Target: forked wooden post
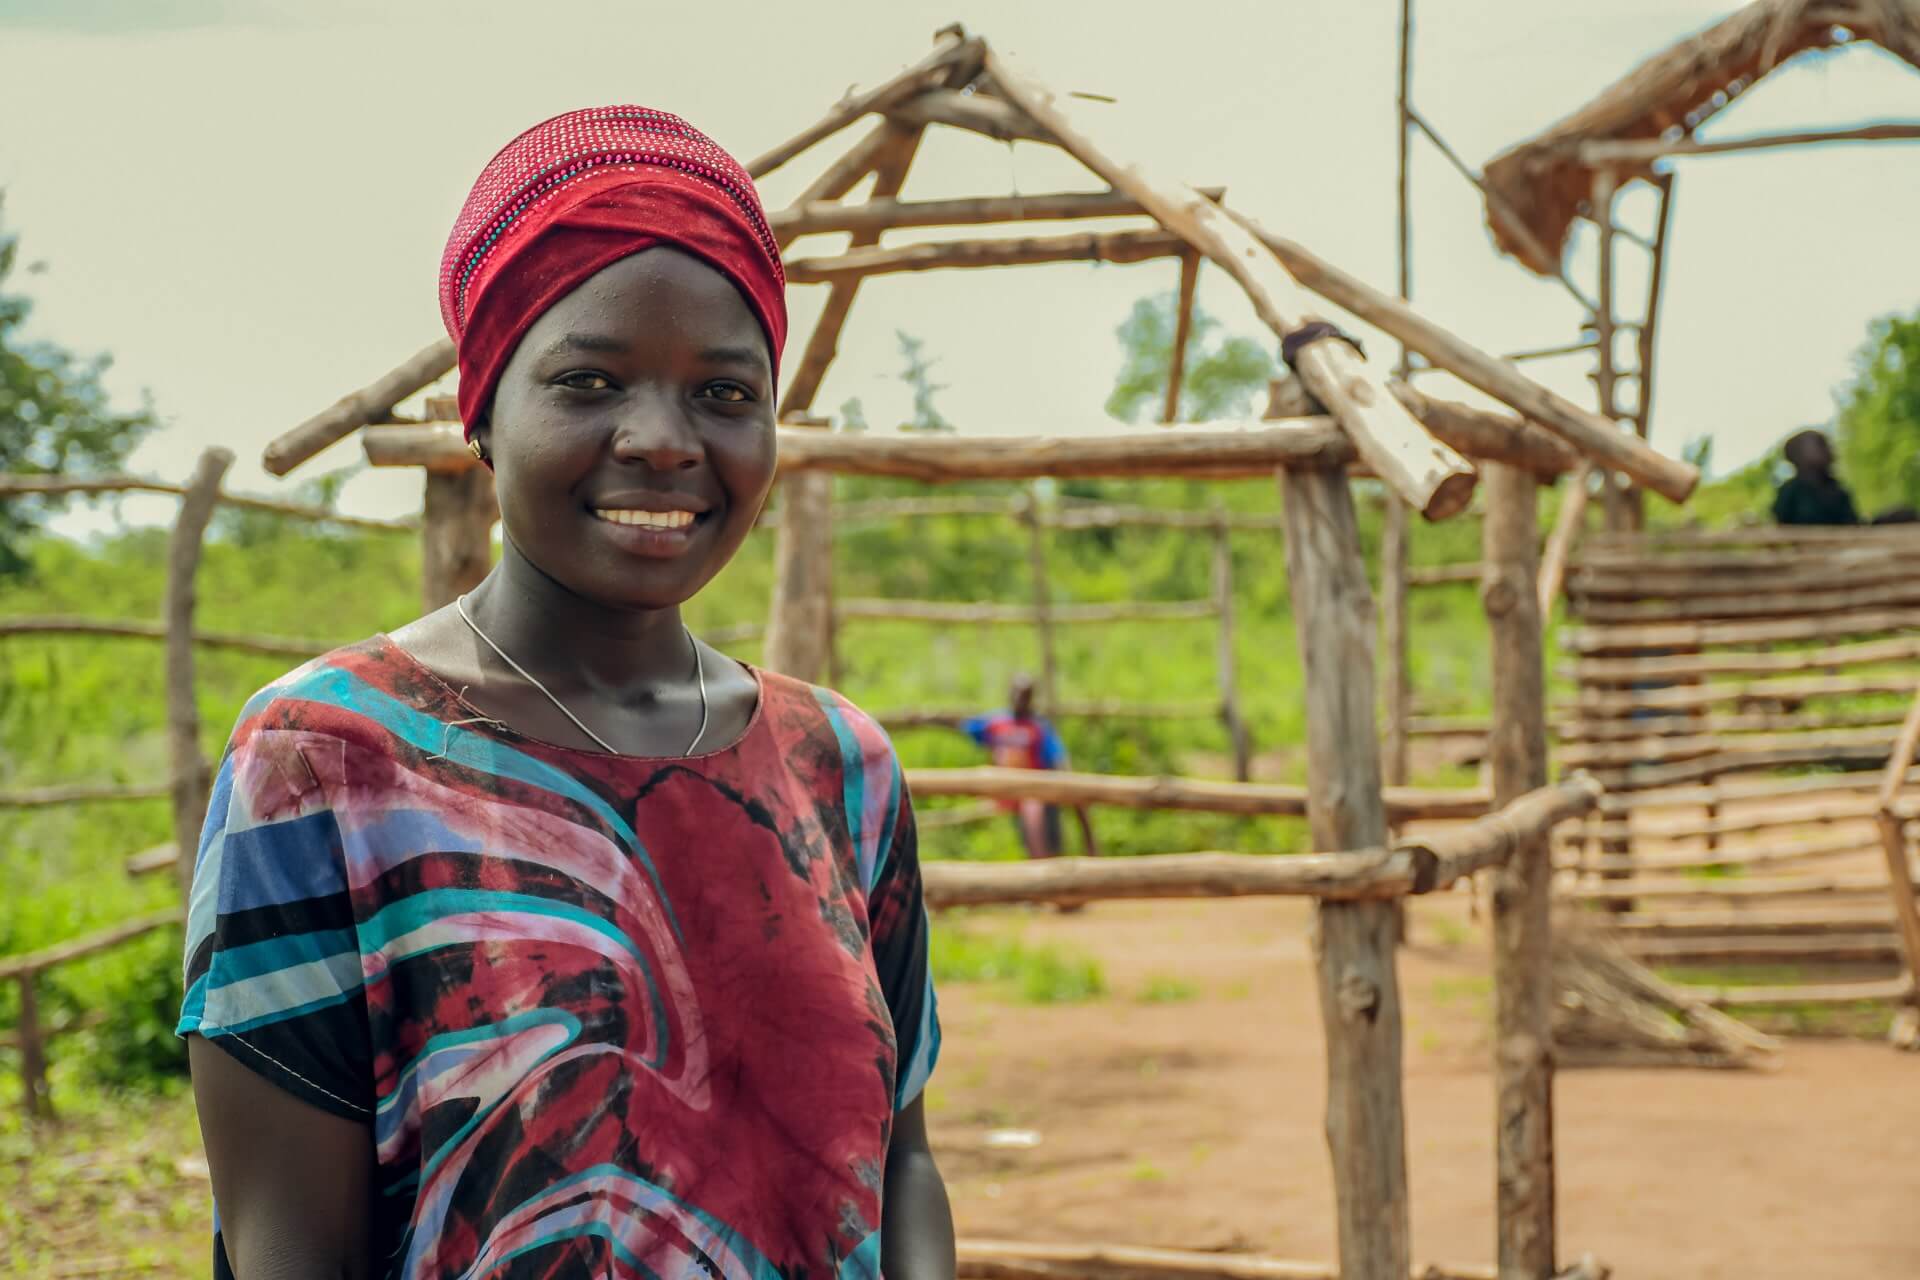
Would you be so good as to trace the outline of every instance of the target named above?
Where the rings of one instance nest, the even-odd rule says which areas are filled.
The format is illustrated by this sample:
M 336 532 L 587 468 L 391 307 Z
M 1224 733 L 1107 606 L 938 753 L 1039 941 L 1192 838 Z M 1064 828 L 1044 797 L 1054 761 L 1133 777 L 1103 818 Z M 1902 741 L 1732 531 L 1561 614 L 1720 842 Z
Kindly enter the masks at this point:
M 211 790 L 211 770 L 199 744 L 200 723 L 195 692 L 193 618 L 196 604 L 195 581 L 206 531 L 218 501 L 221 481 L 234 459 L 232 451 L 216 447 L 202 453 L 182 499 L 170 538 L 165 605 L 166 698 L 171 772 L 172 823 L 177 847 L 184 852 L 177 864 L 183 902 L 190 892 L 195 860 L 191 851 L 197 850 Z M 23 998 L 29 995 L 30 978 L 22 988 Z
M 775 545 L 775 578 L 763 659 L 770 669 L 809 682 L 824 680 L 833 638 L 832 505 L 832 475 L 825 472 L 795 472 L 780 480 L 781 510 Z
M 499 516 L 491 470 L 476 465 L 456 473 L 427 469 L 422 520 L 422 605 L 427 612 L 439 609 L 478 585 L 490 571 L 492 554 L 492 527 Z
M 1216 505 L 1217 522 L 1213 534 L 1213 587 L 1217 632 L 1217 674 L 1220 693 L 1222 719 L 1228 733 L 1234 759 L 1234 776 L 1237 781 L 1248 782 L 1251 775 L 1251 741 L 1238 693 L 1231 537 L 1231 530 L 1225 511 Z
M 1501 1280 L 1549 1280 L 1555 1263 L 1555 1189 L 1553 1143 L 1552 959 L 1550 910 L 1551 838 L 1544 835 L 1522 844 L 1494 874 L 1492 913 L 1494 938 L 1498 1265 Z M 1484 471 L 1487 508 L 1483 529 L 1483 605 L 1491 626 L 1493 714 L 1489 751 L 1495 805 L 1503 805 L 1547 783 L 1547 752 L 1542 631 L 1536 580 L 1537 481 L 1530 475 L 1495 463 Z
M 1337 1204 L 1340 1273 L 1344 1280 L 1403 1280 L 1409 1273 L 1409 1227 L 1402 1076 L 1401 1010 L 1395 967 L 1395 919 L 1390 901 L 1318 903 L 1314 942 L 1327 1061 L 1327 1127 Z M 1283 478 L 1287 572 L 1308 704 L 1308 817 L 1316 850 L 1380 847 L 1388 838 L 1375 714 L 1373 609 L 1349 484 L 1339 471 L 1288 471 Z
M 1920 1005 L 1920 905 L 1916 905 L 1914 885 L 1909 870 L 1905 820 L 1899 811 L 1900 794 L 1916 751 L 1920 749 L 1920 690 L 1916 693 L 1887 766 L 1878 797 L 1876 816 L 1889 873 L 1889 887 L 1909 970 L 1914 979 L 1911 1001 Z
M 1041 656 L 1041 673 L 1038 690 L 1038 701 L 1043 712 L 1051 715 L 1057 704 L 1057 654 L 1051 590 L 1047 559 L 1046 528 L 1042 520 L 1036 492 L 1028 488 L 1018 516 L 1027 529 L 1033 614 Z

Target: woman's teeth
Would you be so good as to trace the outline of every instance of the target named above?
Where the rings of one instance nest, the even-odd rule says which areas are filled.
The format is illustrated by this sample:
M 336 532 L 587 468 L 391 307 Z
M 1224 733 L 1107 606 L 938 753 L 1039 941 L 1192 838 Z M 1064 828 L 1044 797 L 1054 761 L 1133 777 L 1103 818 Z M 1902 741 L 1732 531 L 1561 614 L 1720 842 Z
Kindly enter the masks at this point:
M 694 513 L 682 510 L 670 511 L 646 511 L 627 509 L 594 509 L 593 514 L 596 518 L 616 524 L 668 530 L 687 528 L 695 521 Z

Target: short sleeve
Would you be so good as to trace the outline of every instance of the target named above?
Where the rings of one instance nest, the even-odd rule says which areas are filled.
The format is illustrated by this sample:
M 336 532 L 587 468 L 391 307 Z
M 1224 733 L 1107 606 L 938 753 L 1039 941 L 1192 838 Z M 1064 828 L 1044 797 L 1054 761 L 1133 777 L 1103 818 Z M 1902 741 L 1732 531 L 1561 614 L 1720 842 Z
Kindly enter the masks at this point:
M 868 900 L 871 950 L 884 996 L 894 1026 L 897 1046 L 895 1110 L 904 1109 L 920 1095 L 931 1075 L 939 1053 L 940 1031 L 929 960 L 930 929 L 917 854 L 917 836 L 910 798 L 901 784 L 890 833 Z
M 361 1121 L 372 1117 L 373 1088 L 363 975 L 340 832 L 318 777 L 341 775 L 324 754 L 346 750 L 339 740 L 294 727 L 278 704 L 244 712 L 218 771 L 197 855 L 186 929 L 185 998 L 176 1033 L 201 1035 L 280 1087 L 324 1110 Z
M 990 733 L 994 718 L 991 716 L 983 715 L 970 718 L 962 722 L 961 731 L 980 745 L 989 745 Z
M 1052 770 L 1065 768 L 1067 764 L 1067 753 L 1063 741 L 1056 730 L 1050 722 L 1043 722 L 1040 749 L 1040 763 L 1043 768 Z

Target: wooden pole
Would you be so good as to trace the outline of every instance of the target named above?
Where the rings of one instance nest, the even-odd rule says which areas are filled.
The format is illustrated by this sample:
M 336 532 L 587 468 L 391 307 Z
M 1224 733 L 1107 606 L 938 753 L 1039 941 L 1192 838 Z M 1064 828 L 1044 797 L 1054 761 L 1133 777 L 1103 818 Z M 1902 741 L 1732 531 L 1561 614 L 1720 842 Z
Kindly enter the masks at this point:
M 1614 293 L 1615 233 L 1613 210 L 1618 178 L 1613 170 L 1602 168 L 1593 173 L 1589 212 L 1597 230 L 1597 294 L 1593 319 L 1596 359 L 1595 381 L 1599 412 L 1613 430 L 1618 432 L 1617 381 L 1614 352 L 1616 310 Z M 1624 531 L 1635 527 L 1628 513 L 1624 484 L 1611 471 L 1603 472 L 1607 525 L 1610 531 Z
M 1498 1253 L 1501 1280 L 1550 1280 L 1555 1262 L 1555 1185 L 1553 1143 L 1552 949 L 1550 912 L 1551 846 L 1546 835 L 1524 842 L 1495 874 L 1493 897 Z M 1531 475 L 1495 464 L 1486 473 L 1487 511 L 1483 528 L 1483 602 L 1492 630 L 1493 725 L 1488 746 L 1496 802 L 1504 805 L 1546 784 L 1547 760 L 1542 630 L 1536 583 L 1537 483 Z
M 979 41 L 968 39 L 957 26 L 937 32 L 935 49 L 923 59 L 870 90 L 845 96 L 827 115 L 802 132 L 748 162 L 748 173 L 756 180 L 762 179 L 780 166 L 868 112 L 885 111 L 912 96 L 949 78 L 955 64 L 975 57 L 979 51 Z
M 47 1076 L 45 1048 L 39 1020 L 36 985 L 37 971 L 23 971 L 16 976 L 19 999 L 17 1036 L 21 1061 L 20 1065 L 25 1109 L 31 1120 L 52 1120 L 54 1116 Z
M 438 610 L 478 585 L 490 571 L 492 555 L 492 528 L 498 516 L 491 471 L 479 465 L 458 473 L 426 471 L 422 524 L 422 601 L 425 611 Z
M 1028 488 L 1019 518 L 1027 528 L 1031 586 L 1035 624 L 1041 655 L 1041 675 L 1038 691 L 1040 707 L 1044 714 L 1051 715 L 1058 703 L 1058 672 L 1050 581 L 1047 562 L 1046 531 L 1041 519 L 1037 494 Z
M 1388 902 L 1324 902 L 1318 905 L 1314 943 L 1327 1063 L 1327 1133 L 1331 1152 L 1338 1219 L 1340 1274 L 1347 1280 L 1403 1280 L 1409 1273 L 1409 1215 L 1401 1070 L 1401 1014 L 1395 962 L 1395 920 Z M 1286 472 L 1283 479 L 1287 571 L 1306 691 L 1308 736 L 1308 817 L 1316 850 L 1380 847 L 1388 839 L 1375 715 L 1374 618 L 1350 489 L 1340 472 Z
M 1649 439 L 1656 350 L 1656 334 L 1661 302 L 1672 208 L 1675 175 L 1671 171 L 1655 175 L 1654 179 L 1660 190 L 1656 234 L 1650 248 L 1651 259 L 1647 301 L 1642 323 L 1636 334 L 1639 393 L 1635 414 L 1635 430 L 1642 440 Z
M 1216 504 L 1216 515 L 1220 517 L 1213 534 L 1213 589 L 1217 621 L 1216 642 L 1216 666 L 1221 702 L 1221 715 L 1229 736 L 1234 762 L 1234 778 L 1241 783 L 1251 779 L 1251 740 L 1238 695 L 1231 533 L 1224 510 Z
M 1015 107 L 1002 100 L 952 89 L 928 89 L 888 110 L 889 119 L 915 126 L 939 124 L 975 133 L 1004 142 L 1027 140 L 1047 142 L 1051 141 L 1044 131 Z
M 221 481 L 234 459 L 233 452 L 216 446 L 202 453 L 182 499 L 170 538 L 165 603 L 166 699 L 172 787 L 172 822 L 176 844 L 183 850 L 197 850 L 211 790 L 211 770 L 199 744 L 200 723 L 195 688 L 193 617 L 196 605 L 195 581 L 205 534 L 217 502 Z M 194 859 L 189 856 L 179 859 L 179 877 L 183 902 L 190 893 Z
M 1163 408 L 1162 422 L 1170 426 L 1181 420 L 1179 410 L 1185 370 L 1187 349 L 1190 341 L 1198 276 L 1201 258 L 1197 253 L 1189 252 L 1182 257 L 1178 294 L 1175 331 L 1170 356 L 1169 376 Z
M 373 383 L 342 398 L 333 405 L 272 441 L 263 454 L 262 465 L 271 475 L 282 476 L 323 449 L 361 427 L 387 417 L 400 401 L 447 373 L 455 366 L 455 350 L 452 341 L 443 338 L 431 343 L 395 369 Z
M 833 585 L 832 558 L 832 476 L 824 473 L 794 473 L 780 480 L 782 512 L 775 544 L 775 572 L 768 630 L 763 650 L 766 667 L 804 681 L 817 682 L 824 678 L 832 641 Z
M 1408 510 L 1392 491 L 1384 493 L 1385 514 L 1381 560 L 1382 627 L 1385 650 L 1385 778 L 1389 785 L 1406 785 L 1409 774 L 1409 724 L 1411 716 L 1410 647 L 1408 625 Z M 1398 46 L 1397 117 L 1396 254 L 1398 295 L 1402 301 L 1411 301 L 1412 270 L 1410 160 L 1411 124 L 1409 115 L 1412 62 L 1412 0 L 1401 0 Z M 1411 352 L 1403 341 L 1400 345 L 1396 375 L 1404 384 L 1412 370 Z M 1404 914 L 1399 927 L 1404 938 Z
M 1915 889 L 1908 862 L 1906 824 L 1896 808 L 1908 770 L 1920 745 L 1920 690 L 1917 690 L 1890 758 L 1878 795 L 1876 818 L 1889 875 L 1889 889 L 1915 994 L 1920 998 L 1920 906 L 1916 906 Z
M 1117 188 L 1135 197 L 1164 226 L 1227 271 L 1246 292 L 1259 318 L 1283 340 L 1316 318 L 1310 300 L 1275 254 L 1263 252 L 1251 231 L 1188 185 L 1153 178 L 1136 165 L 1121 163 L 1095 144 L 1069 115 L 1062 98 L 989 47 L 985 65 L 1001 92 L 1049 130 L 1061 146 Z M 1463 509 L 1470 501 L 1477 474 L 1465 458 L 1433 437 L 1392 397 L 1385 374 L 1344 342 L 1323 339 L 1304 344 L 1293 360 L 1303 380 L 1334 416 L 1381 479 L 1430 519 L 1444 519 Z
M 1541 561 L 1537 590 L 1538 609 L 1543 619 L 1550 617 L 1562 590 L 1571 553 L 1584 526 L 1594 468 L 1589 463 L 1571 476 Z
M 845 285 L 871 276 L 953 269 L 970 269 L 1077 262 L 1132 263 L 1179 256 L 1187 252 L 1187 243 L 1177 235 L 1154 227 L 1128 230 L 930 242 L 894 247 L 851 248 L 837 256 L 792 258 L 784 264 L 789 285 L 828 283 Z
M 1067 220 L 1145 215 L 1145 209 L 1131 197 L 1119 192 L 1080 192 L 907 201 L 891 198 L 871 198 L 855 204 L 838 204 L 839 190 L 829 197 L 799 203 L 768 214 L 769 225 L 783 244 L 802 235 L 834 231 L 853 232 L 936 226 L 968 226 L 1010 222 Z M 1223 187 L 1200 188 L 1205 197 L 1217 201 L 1225 195 Z
M 847 320 L 859 283 L 859 276 L 834 280 L 826 303 L 779 406 L 781 418 L 807 413 L 831 364 L 837 354 L 838 340 Z M 875 151 L 873 196 L 890 199 L 899 193 L 923 135 L 920 127 L 888 123 Z M 877 244 L 883 228 L 854 231 L 849 243 L 854 250 Z
M 1583 143 L 1578 151 L 1582 163 L 1591 165 L 1617 164 L 1640 165 L 1671 156 L 1695 156 L 1791 146 L 1874 141 L 1912 141 L 1920 138 L 1920 122 L 1902 122 L 1829 130 L 1808 131 L 1708 140 L 1692 139 L 1609 139 Z

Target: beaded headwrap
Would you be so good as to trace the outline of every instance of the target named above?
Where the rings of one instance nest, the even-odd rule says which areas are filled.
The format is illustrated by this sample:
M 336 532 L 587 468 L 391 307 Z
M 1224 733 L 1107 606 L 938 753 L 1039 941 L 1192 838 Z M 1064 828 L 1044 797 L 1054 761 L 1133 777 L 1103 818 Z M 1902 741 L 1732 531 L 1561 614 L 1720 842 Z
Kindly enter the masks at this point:
M 756 316 L 765 334 L 775 374 L 785 336 L 784 273 L 778 248 L 750 177 L 730 155 L 677 116 L 633 105 L 571 111 L 531 128 L 503 148 L 481 172 L 449 236 L 440 267 L 439 297 L 443 321 L 458 350 L 460 412 L 468 436 L 484 416 L 501 372 L 525 334 L 541 314 L 602 269 L 645 248 L 668 244 L 705 261 L 730 279 Z

